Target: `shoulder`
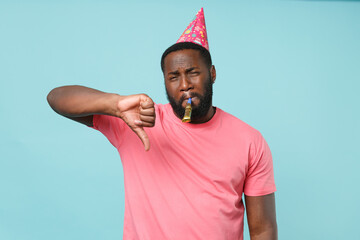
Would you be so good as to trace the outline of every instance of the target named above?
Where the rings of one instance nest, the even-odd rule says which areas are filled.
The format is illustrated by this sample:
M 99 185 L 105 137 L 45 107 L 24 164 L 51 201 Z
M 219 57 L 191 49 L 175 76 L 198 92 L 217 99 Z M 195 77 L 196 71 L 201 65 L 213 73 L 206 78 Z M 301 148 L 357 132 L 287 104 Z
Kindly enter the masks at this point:
M 265 139 L 259 130 L 256 129 L 247 123 L 246 123 L 233 115 L 221 110 L 226 120 L 225 124 L 231 126 L 231 128 L 234 132 L 233 137 L 240 142 L 246 143 L 249 148 L 251 158 L 268 154 L 270 160 L 271 159 L 271 155 L 269 147 Z
M 235 116 L 217 107 L 217 111 L 219 111 L 219 117 L 222 124 L 230 128 L 235 132 L 238 134 L 242 134 L 241 135 L 254 140 L 259 140 L 262 136 L 260 132 L 256 129 L 247 123 Z
M 154 103 L 154 104 L 156 111 L 162 112 L 166 112 L 170 109 L 168 108 L 171 107 L 169 103 L 165 104 Z
M 166 119 L 170 117 L 171 115 L 172 109 L 170 104 L 169 103 L 165 104 L 156 104 L 155 102 L 155 107 L 156 117 L 162 119 Z
M 121 119 L 113 116 L 96 114 L 94 115 L 93 116 L 93 128 L 99 130 L 102 128 L 106 127 L 108 128 L 112 126 L 121 126 L 125 124 Z

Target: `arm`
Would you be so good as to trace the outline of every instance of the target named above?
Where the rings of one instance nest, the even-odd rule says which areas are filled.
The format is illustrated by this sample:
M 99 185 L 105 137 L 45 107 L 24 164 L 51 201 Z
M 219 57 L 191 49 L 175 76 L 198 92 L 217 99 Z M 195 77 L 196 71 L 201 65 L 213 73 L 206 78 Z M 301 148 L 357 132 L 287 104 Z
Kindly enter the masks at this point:
M 143 128 L 144 127 L 152 127 L 155 123 L 155 113 L 154 104 L 151 98 L 144 94 L 140 94 L 125 96 L 121 96 L 117 94 L 107 93 L 81 86 L 64 86 L 53 89 L 48 95 L 47 98 L 49 104 L 54 111 L 63 116 L 71 119 L 91 127 L 93 126 L 93 115 L 100 114 L 113 116 L 121 118 L 139 137 L 143 143 L 147 151 L 150 146 L 149 140 Z
M 64 86 L 53 89 L 47 96 L 47 100 L 52 109 L 59 114 L 63 116 L 71 119 L 91 127 L 93 126 L 93 114 L 103 114 L 107 115 L 118 116 L 117 108 L 116 106 L 118 101 L 120 100 L 121 96 L 114 94 L 102 92 L 97 90 L 81 86 Z
M 274 193 L 262 196 L 246 196 L 245 194 L 245 199 L 246 209 L 250 235 L 251 240 L 277 240 L 277 225 L 276 221 L 275 198 Z

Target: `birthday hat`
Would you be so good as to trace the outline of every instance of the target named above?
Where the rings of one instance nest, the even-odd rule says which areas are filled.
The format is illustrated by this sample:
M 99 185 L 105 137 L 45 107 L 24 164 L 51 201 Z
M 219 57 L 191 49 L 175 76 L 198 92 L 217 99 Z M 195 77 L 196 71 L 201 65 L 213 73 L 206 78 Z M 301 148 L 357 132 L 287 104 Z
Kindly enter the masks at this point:
M 177 41 L 176 43 L 183 42 L 192 42 L 200 45 L 209 50 L 209 48 L 206 29 L 203 8 L 201 8 L 196 15 L 196 16 L 192 22 L 191 22 L 183 33 Z

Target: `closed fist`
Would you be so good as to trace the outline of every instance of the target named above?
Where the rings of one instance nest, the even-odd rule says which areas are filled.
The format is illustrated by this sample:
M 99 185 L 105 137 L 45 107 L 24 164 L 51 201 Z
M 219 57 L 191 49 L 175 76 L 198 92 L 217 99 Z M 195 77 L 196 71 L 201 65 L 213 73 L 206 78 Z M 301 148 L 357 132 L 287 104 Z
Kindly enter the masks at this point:
M 135 94 L 137 95 L 122 96 L 118 102 L 118 105 L 117 105 L 119 113 L 119 117 L 136 133 L 141 140 L 144 145 L 146 151 L 150 150 L 150 144 L 149 139 L 146 133 L 143 128 L 146 127 L 152 127 L 155 125 L 155 121 L 156 117 L 154 103 L 150 97 L 145 94 Z

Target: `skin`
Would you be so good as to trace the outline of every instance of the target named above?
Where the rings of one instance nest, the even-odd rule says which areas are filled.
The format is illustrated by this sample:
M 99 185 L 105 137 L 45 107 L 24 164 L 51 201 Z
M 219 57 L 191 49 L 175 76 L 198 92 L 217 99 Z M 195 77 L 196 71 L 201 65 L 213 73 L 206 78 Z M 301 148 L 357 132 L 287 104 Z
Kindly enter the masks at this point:
M 149 150 L 150 146 L 149 139 L 143 127 L 153 127 L 155 123 L 155 112 L 154 103 L 150 97 L 145 94 L 138 94 L 126 96 L 111 93 L 107 93 L 81 86 L 64 86 L 53 89 L 48 95 L 47 100 L 54 111 L 68 118 L 91 127 L 93 124 L 93 114 L 102 114 L 109 115 L 121 118 L 138 136 L 143 143 L 145 150 Z M 186 49 L 170 53 L 165 59 L 164 74 L 165 86 L 169 95 L 171 95 L 175 100 L 179 101 L 181 96 L 190 97 L 193 93 L 204 94 L 204 82 L 210 78 L 213 85 L 216 78 L 216 71 L 214 66 L 206 66 L 197 50 Z M 277 228 L 275 208 L 275 197 L 273 193 L 265 196 L 245 196 L 245 202 L 248 222 L 251 240 L 277 240 Z M 209 121 L 215 113 L 215 109 L 211 104 L 207 113 L 192 124 L 198 124 Z M 200 100 L 195 96 L 192 100 L 193 106 L 197 106 Z M 184 100 L 181 105 L 185 108 L 186 100 Z
M 275 197 L 274 193 L 262 196 L 245 196 L 245 201 L 250 237 L 251 240 L 277 240 L 278 238 L 277 225 L 276 218 Z
M 63 116 L 91 127 L 93 126 L 93 114 L 101 114 L 113 116 L 121 118 L 138 136 L 144 145 L 146 151 L 150 150 L 150 143 L 144 127 L 153 127 L 155 123 L 155 112 L 154 103 L 150 97 L 145 94 L 139 94 L 126 96 L 110 93 L 106 93 L 93 89 L 81 86 L 64 86 L 53 89 L 48 95 L 47 98 L 49 104 L 55 112 Z
M 198 50 L 189 49 L 169 53 L 164 60 L 164 80 L 166 89 L 169 95 L 177 101 L 183 96 L 187 97 L 182 103 L 182 107 L 185 108 L 188 98 L 192 97 L 192 106 L 194 107 L 198 106 L 200 101 L 198 97 L 193 97 L 192 94 L 196 93 L 204 96 L 204 85 L 209 77 L 209 73 L 212 85 L 215 81 L 216 77 L 216 71 L 214 66 L 211 66 L 209 71 L 209 67 L 205 64 Z M 193 125 L 209 121 L 215 113 L 215 109 L 211 104 L 207 114 L 201 118 L 196 120 L 192 120 Z

